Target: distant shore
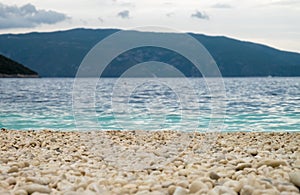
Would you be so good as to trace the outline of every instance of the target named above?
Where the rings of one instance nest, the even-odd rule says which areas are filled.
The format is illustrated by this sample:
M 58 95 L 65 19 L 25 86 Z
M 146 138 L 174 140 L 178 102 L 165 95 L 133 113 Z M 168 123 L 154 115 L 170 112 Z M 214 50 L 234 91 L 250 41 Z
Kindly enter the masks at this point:
M 96 131 L 82 132 L 38 131 L 22 131 L 1 129 L 0 134 L 0 194 L 111 194 L 173 194 L 177 195 L 192 194 L 239 194 L 243 195 L 258 194 L 278 194 L 282 195 L 299 194 L 300 180 L 300 132 L 286 133 L 282 132 L 276 133 L 241 132 L 208 134 L 198 133 L 186 133 L 170 131 L 153 132 L 131 131 Z
M 0 73 L 0 78 L 39 78 L 39 75 L 33 75 L 19 74 L 4 74 Z

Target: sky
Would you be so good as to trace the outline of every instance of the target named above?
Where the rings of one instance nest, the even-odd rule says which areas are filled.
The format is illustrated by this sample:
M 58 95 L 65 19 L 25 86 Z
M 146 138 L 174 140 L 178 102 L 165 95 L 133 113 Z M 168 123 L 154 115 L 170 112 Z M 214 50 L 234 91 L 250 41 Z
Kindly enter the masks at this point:
M 247 41 L 251 41 L 268 45 L 283 50 L 294 51 L 300 53 L 300 0 L 183 0 L 78 0 L 0 0 L 0 34 L 9 33 L 22 33 L 36 31 L 49 31 L 62 30 L 81 27 L 88 28 L 108 28 L 131 29 L 147 26 L 156 26 L 173 29 L 177 32 L 191 32 L 209 35 L 220 35 Z

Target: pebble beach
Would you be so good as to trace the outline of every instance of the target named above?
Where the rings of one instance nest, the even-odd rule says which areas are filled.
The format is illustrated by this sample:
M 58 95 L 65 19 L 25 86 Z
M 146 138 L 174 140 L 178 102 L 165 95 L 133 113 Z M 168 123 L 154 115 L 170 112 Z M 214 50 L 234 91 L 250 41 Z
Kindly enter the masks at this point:
M 232 195 L 288 195 L 299 194 L 300 184 L 300 132 L 245 132 L 215 133 L 208 136 L 204 133 L 188 133 L 169 131 L 146 132 L 142 133 L 137 131 L 105 131 L 83 132 L 72 131 L 68 132 L 47 130 L 39 131 L 22 131 L 1 129 L 0 134 L 0 195 L 13 194 L 18 195 L 37 194 L 64 194 L 68 195 L 91 194 L 107 195 L 112 194 L 139 194 L 172 195 L 199 194 L 219 195 L 223 194 Z

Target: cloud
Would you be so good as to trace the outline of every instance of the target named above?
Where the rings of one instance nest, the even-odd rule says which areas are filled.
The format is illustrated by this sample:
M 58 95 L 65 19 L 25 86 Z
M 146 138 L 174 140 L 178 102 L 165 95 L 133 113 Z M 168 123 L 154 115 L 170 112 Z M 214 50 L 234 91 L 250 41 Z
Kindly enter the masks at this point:
M 201 12 L 197 10 L 196 9 L 195 13 L 191 14 L 191 17 L 196 17 L 194 18 L 209 20 L 209 17 L 205 12 Z
M 120 12 L 116 15 L 124 19 L 128 19 L 129 17 L 129 13 L 131 13 L 127 10 L 125 10 Z
M 120 4 L 120 6 L 125 7 L 135 7 L 135 4 L 127 2 L 124 2 Z
M 216 3 L 218 4 L 215 4 L 211 7 L 214 8 L 232 8 L 232 6 L 228 4 L 220 3 Z
M 15 6 L 11 6 L 0 3 L 0 29 L 13 28 L 25 28 L 34 27 L 43 24 L 54 24 L 62 21 L 68 19 L 68 17 L 64 14 L 49 10 L 49 11 L 37 9 L 36 8 L 35 6 L 31 4 L 27 4 L 19 7 L 14 5 Z

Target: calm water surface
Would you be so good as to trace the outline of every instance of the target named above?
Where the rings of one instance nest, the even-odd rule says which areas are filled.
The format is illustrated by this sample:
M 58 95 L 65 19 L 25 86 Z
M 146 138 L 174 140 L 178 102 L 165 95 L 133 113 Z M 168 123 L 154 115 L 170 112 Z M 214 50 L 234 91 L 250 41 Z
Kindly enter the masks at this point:
M 83 87 L 80 97 L 80 105 L 73 105 L 73 98 L 78 98 L 73 93 L 73 79 L 69 78 L 16 79 L 0 79 L 0 127 L 11 129 L 46 129 L 69 130 L 76 129 L 80 126 L 86 129 L 143 129 L 148 130 L 167 129 L 207 131 L 213 116 L 224 120 L 223 125 L 219 126 L 218 130 L 229 131 L 300 131 L 300 78 L 223 78 L 227 97 L 216 100 L 226 108 L 226 114 L 217 112 L 212 116 L 213 98 L 206 86 L 204 79 L 188 79 L 189 86 L 182 85 L 184 78 L 165 79 L 164 83 L 158 82 L 154 80 L 135 86 L 137 79 L 126 79 L 122 84 L 116 85 L 117 79 L 89 80 L 98 83 L 96 89 Z M 84 97 L 85 90 L 94 90 L 93 97 Z M 171 87 L 175 83 L 177 90 Z M 93 110 L 86 105 L 93 105 Z

